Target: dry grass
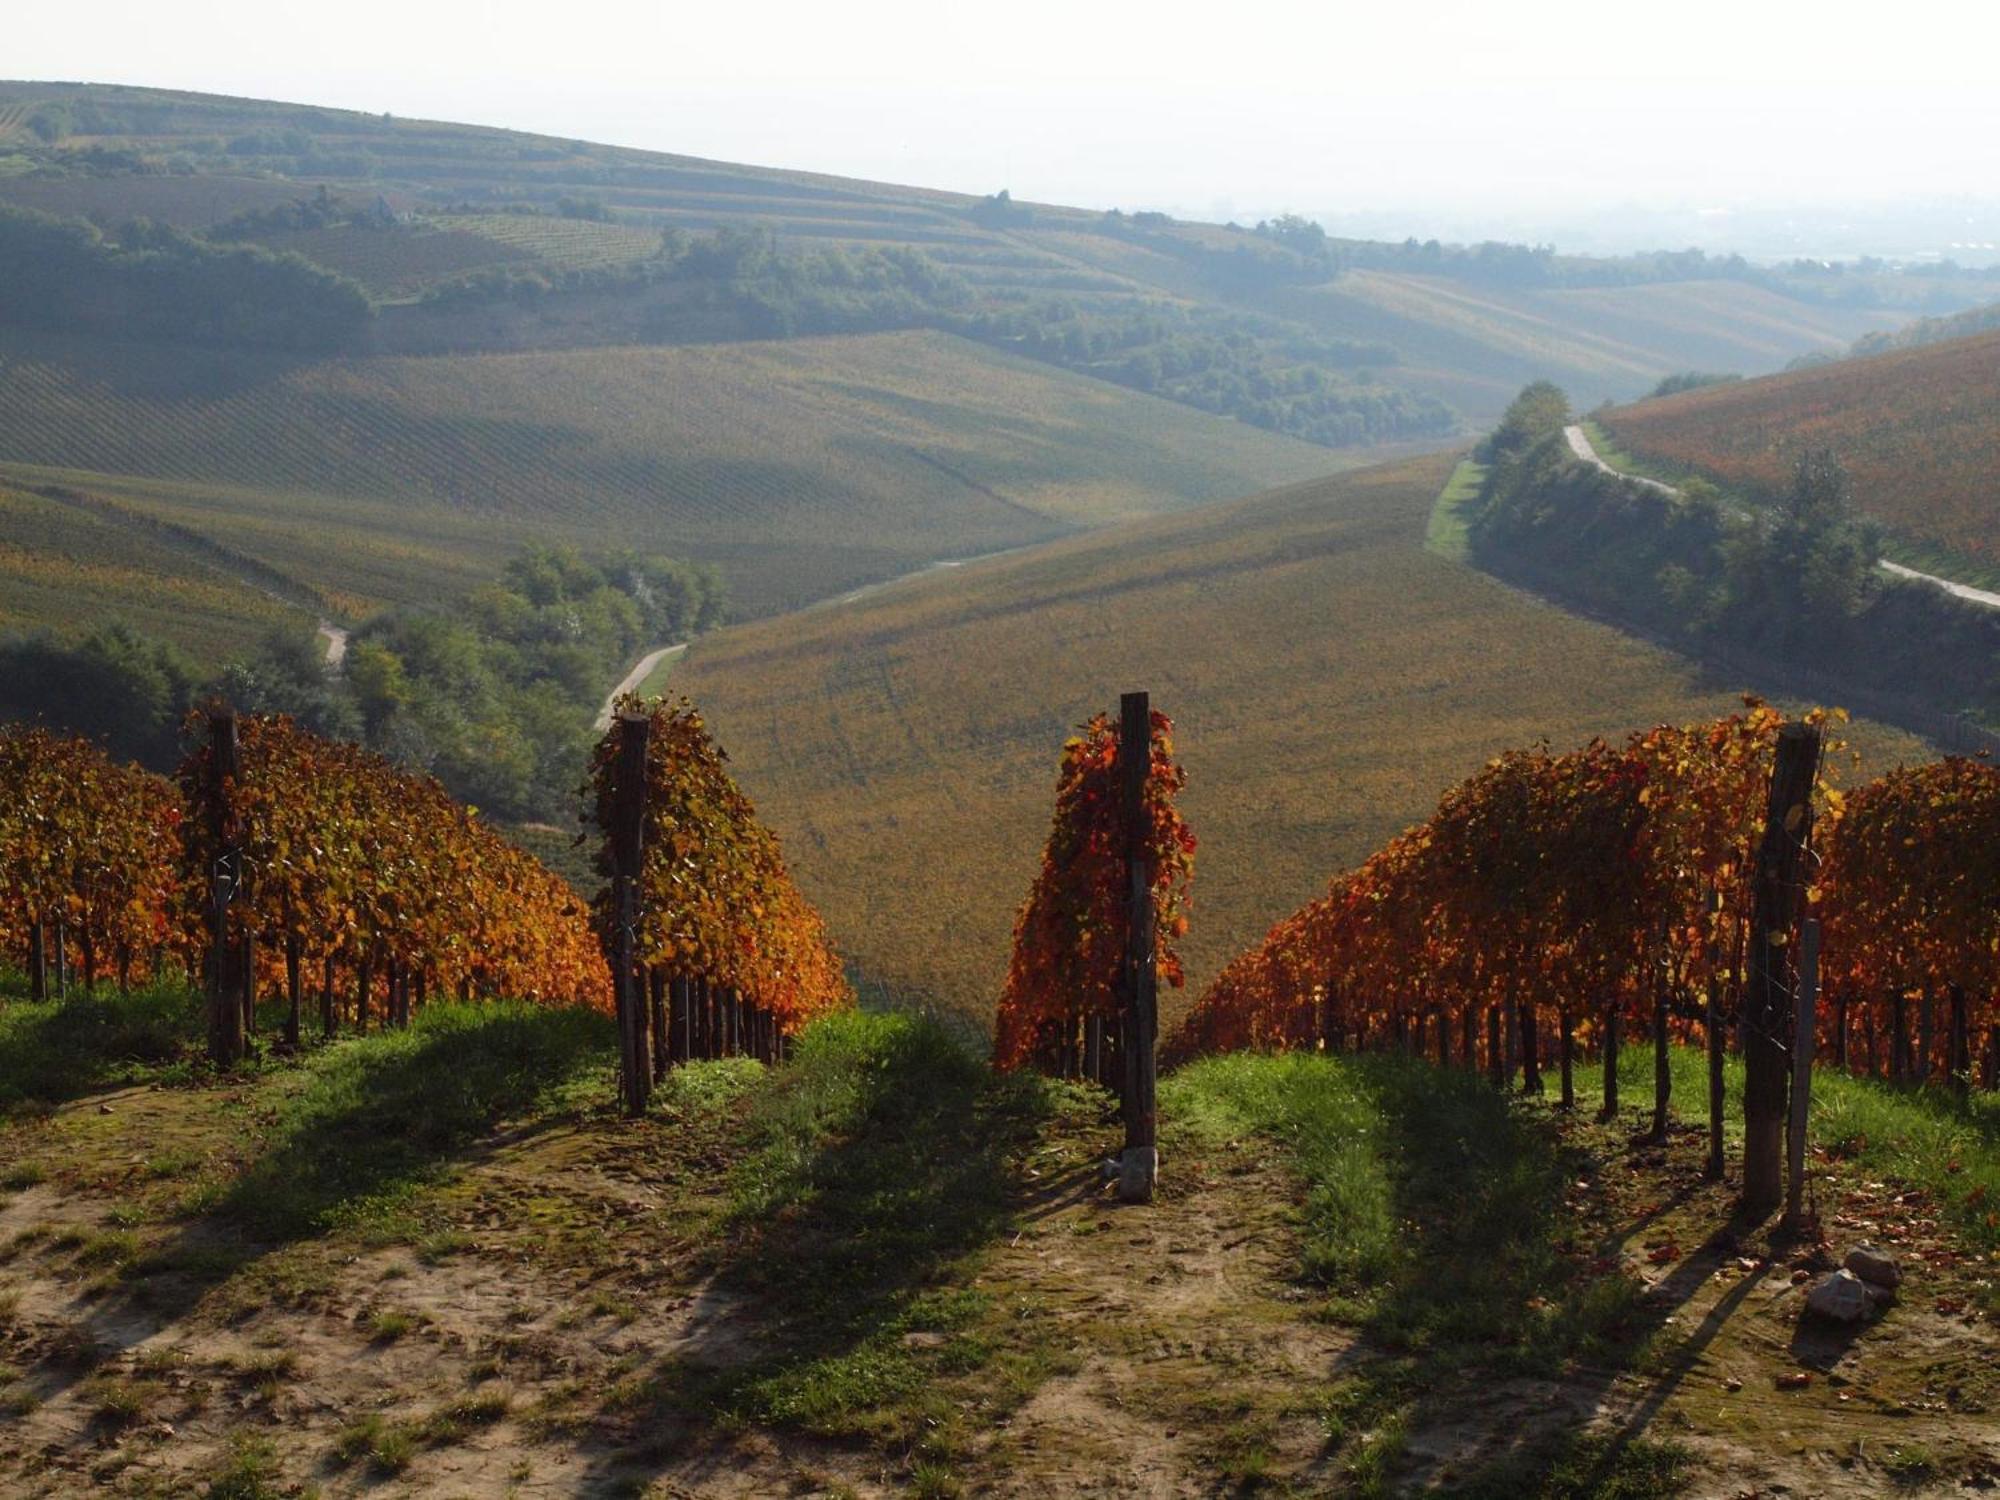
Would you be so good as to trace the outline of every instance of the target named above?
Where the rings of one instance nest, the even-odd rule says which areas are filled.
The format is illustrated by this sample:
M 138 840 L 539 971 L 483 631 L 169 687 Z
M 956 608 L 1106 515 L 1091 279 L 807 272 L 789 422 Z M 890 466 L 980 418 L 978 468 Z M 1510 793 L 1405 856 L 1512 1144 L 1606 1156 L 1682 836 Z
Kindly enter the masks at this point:
M 900 586 L 857 603 L 726 632 L 698 643 L 676 667 L 675 686 L 700 703 L 837 936 L 871 979 L 929 992 L 984 1020 L 1004 969 L 1014 908 L 1025 893 L 1044 839 L 1059 745 L 1074 724 L 1140 686 L 1173 718 L 1191 781 L 1183 803 L 1200 839 L 1189 963 L 1190 991 L 1342 868 L 1428 812 L 1441 792 L 1499 750 L 1547 738 L 1559 746 L 1652 723 L 1727 711 L 1738 683 L 1707 682 L 1678 658 L 1557 610 L 1422 549 L 1428 514 L 1455 461 L 1446 455 L 1308 484 L 1197 513 L 1148 521 Z M 1884 733 L 1861 738 L 1892 754 L 1914 742 Z

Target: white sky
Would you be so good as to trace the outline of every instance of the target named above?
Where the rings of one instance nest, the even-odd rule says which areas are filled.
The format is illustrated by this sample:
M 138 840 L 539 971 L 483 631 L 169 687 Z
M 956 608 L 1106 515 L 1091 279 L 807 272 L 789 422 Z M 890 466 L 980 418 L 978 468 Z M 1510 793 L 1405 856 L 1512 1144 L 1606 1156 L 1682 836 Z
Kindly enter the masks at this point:
M 0 77 L 145 83 L 508 126 L 734 160 L 1095 206 L 1164 206 L 1248 217 L 1285 208 L 1498 207 L 1880 200 L 1919 195 L 2000 193 L 2000 1 L 1892 5 L 1834 0 L 1555 0 L 1322 3 L 1025 0 L 979 7 L 945 0 L 755 0 L 751 3 L 350 1 L 321 7 L 290 0 L 105 0 L 61 6 L 23 0 L 0 26 Z

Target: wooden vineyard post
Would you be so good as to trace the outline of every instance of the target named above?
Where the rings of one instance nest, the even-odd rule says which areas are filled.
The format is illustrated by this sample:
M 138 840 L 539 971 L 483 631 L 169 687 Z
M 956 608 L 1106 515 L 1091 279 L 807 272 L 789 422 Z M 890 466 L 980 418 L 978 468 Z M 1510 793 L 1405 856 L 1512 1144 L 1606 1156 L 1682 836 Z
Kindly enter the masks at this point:
M 1497 1089 L 1504 1089 L 1506 1081 L 1501 1033 L 1501 1014 L 1499 1006 L 1489 1006 L 1487 1013 L 1488 1031 L 1488 1064 L 1493 1086 Z
M 646 997 L 641 988 L 636 953 L 642 879 L 643 825 L 646 805 L 647 753 L 651 722 L 649 715 L 625 713 L 618 716 L 612 826 L 609 830 L 613 867 L 611 956 L 615 1006 L 620 1046 L 620 1098 L 627 1116 L 643 1114 L 649 1097 L 651 1077 L 646 1044 Z
M 1811 1077 L 1816 1041 L 1816 1015 L 1821 929 L 1818 920 L 1808 919 L 1802 923 L 1798 970 L 1788 1142 L 1788 1181 L 1785 1226 L 1795 1231 L 1805 1227 L 1804 1195 L 1806 1139 L 1811 1090 Z
M 1127 877 L 1127 938 L 1124 959 L 1124 1100 L 1125 1141 L 1118 1188 L 1123 1202 L 1147 1202 L 1153 1195 L 1157 1175 L 1156 1090 L 1157 981 L 1153 868 L 1145 834 L 1145 794 L 1151 763 L 1152 728 L 1148 693 L 1140 692 L 1121 695 L 1117 768 L 1121 791 Z
M 287 1012 L 284 1039 L 287 1048 L 295 1053 L 300 1045 L 302 987 L 301 968 L 301 945 L 296 932 L 287 930 L 284 944 L 284 956 L 286 975 Z
M 208 924 L 209 949 L 207 1011 L 210 1057 L 217 1065 L 229 1066 L 241 1058 L 244 1044 L 240 950 L 230 937 L 230 907 L 238 891 L 241 863 L 229 807 L 230 790 L 240 775 L 238 725 L 234 711 L 223 707 L 209 713 L 210 755 L 207 812 L 215 856 L 209 879 Z
M 1791 722 L 1779 732 L 1763 834 L 1754 871 L 1753 908 L 1743 1020 L 1745 1072 L 1743 1105 L 1745 1136 L 1743 1204 L 1753 1214 L 1768 1214 L 1783 1201 L 1783 1148 L 1793 1016 L 1792 989 L 1797 928 L 1803 893 L 1802 873 L 1812 824 L 1812 794 L 1821 754 L 1821 735 L 1815 726 Z
M 1724 1115 L 1725 1111 L 1725 1035 L 1723 1030 L 1721 977 L 1718 971 L 1719 947 L 1712 926 L 1706 949 L 1708 972 L 1704 1014 L 1704 1036 L 1707 1066 L 1708 1098 L 1708 1154 L 1704 1174 L 1709 1181 L 1721 1181 L 1725 1173 Z M 1721 893 L 1715 890 L 1710 897 L 1711 922 L 1722 911 Z
M 670 1037 L 666 992 L 667 982 L 665 969 L 655 964 L 645 971 L 649 1009 L 652 1077 L 655 1084 L 664 1078 L 671 1064 L 669 1053 Z

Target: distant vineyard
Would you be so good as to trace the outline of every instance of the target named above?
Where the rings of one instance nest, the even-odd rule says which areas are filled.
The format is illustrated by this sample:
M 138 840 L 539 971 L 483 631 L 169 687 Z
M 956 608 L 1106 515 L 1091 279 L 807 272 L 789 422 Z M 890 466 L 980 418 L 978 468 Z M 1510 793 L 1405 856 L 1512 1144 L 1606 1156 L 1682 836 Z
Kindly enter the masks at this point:
M 447 233 L 470 235 L 501 248 L 492 260 L 530 257 L 556 267 L 582 269 L 647 259 L 658 252 L 662 239 L 658 228 L 539 215 L 443 215 L 431 220 Z
M 435 282 L 493 266 L 516 264 L 531 260 L 530 253 L 490 236 L 451 228 L 432 229 L 412 227 L 384 229 L 339 225 L 325 228 L 265 233 L 257 241 L 274 250 L 295 252 L 351 278 L 380 298 L 411 297 Z
M 902 334 L 733 346 L 291 363 L 11 337 L 0 370 L 0 461 L 172 482 L 189 491 L 174 507 L 177 522 L 228 530 L 232 544 L 311 582 L 378 599 L 421 586 L 390 557 L 375 559 L 376 580 L 358 567 L 368 554 L 437 518 L 423 544 L 452 565 L 466 520 L 533 526 L 602 543 L 602 527 L 618 527 L 632 544 L 721 561 L 742 609 L 803 602 L 939 556 L 1005 549 L 1105 517 L 1220 497 L 1328 468 L 1325 451 L 940 335 Z M 329 525 L 361 543 L 328 549 Z M 237 530 L 254 510 L 257 530 Z
M 1770 496 L 1783 491 L 1799 451 L 1809 446 L 1829 446 L 1853 474 L 1858 506 L 1904 534 L 1989 563 L 2000 562 L 2000 411 L 2000 332 L 1804 369 L 1768 378 L 1700 389 L 1603 413 L 1599 422 L 1635 455 L 1683 470 L 1698 471 Z

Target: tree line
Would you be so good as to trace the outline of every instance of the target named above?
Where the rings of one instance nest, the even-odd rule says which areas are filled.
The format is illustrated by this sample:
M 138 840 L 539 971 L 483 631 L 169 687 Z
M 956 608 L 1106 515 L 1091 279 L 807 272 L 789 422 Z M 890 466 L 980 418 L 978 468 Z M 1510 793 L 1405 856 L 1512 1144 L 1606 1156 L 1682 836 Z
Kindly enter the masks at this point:
M 87 221 L 0 205 L 0 324 L 113 337 L 303 351 L 324 351 L 338 347 L 371 317 L 370 302 L 357 284 L 302 257 L 245 245 L 218 245 L 162 224 L 134 219 L 106 233 Z

